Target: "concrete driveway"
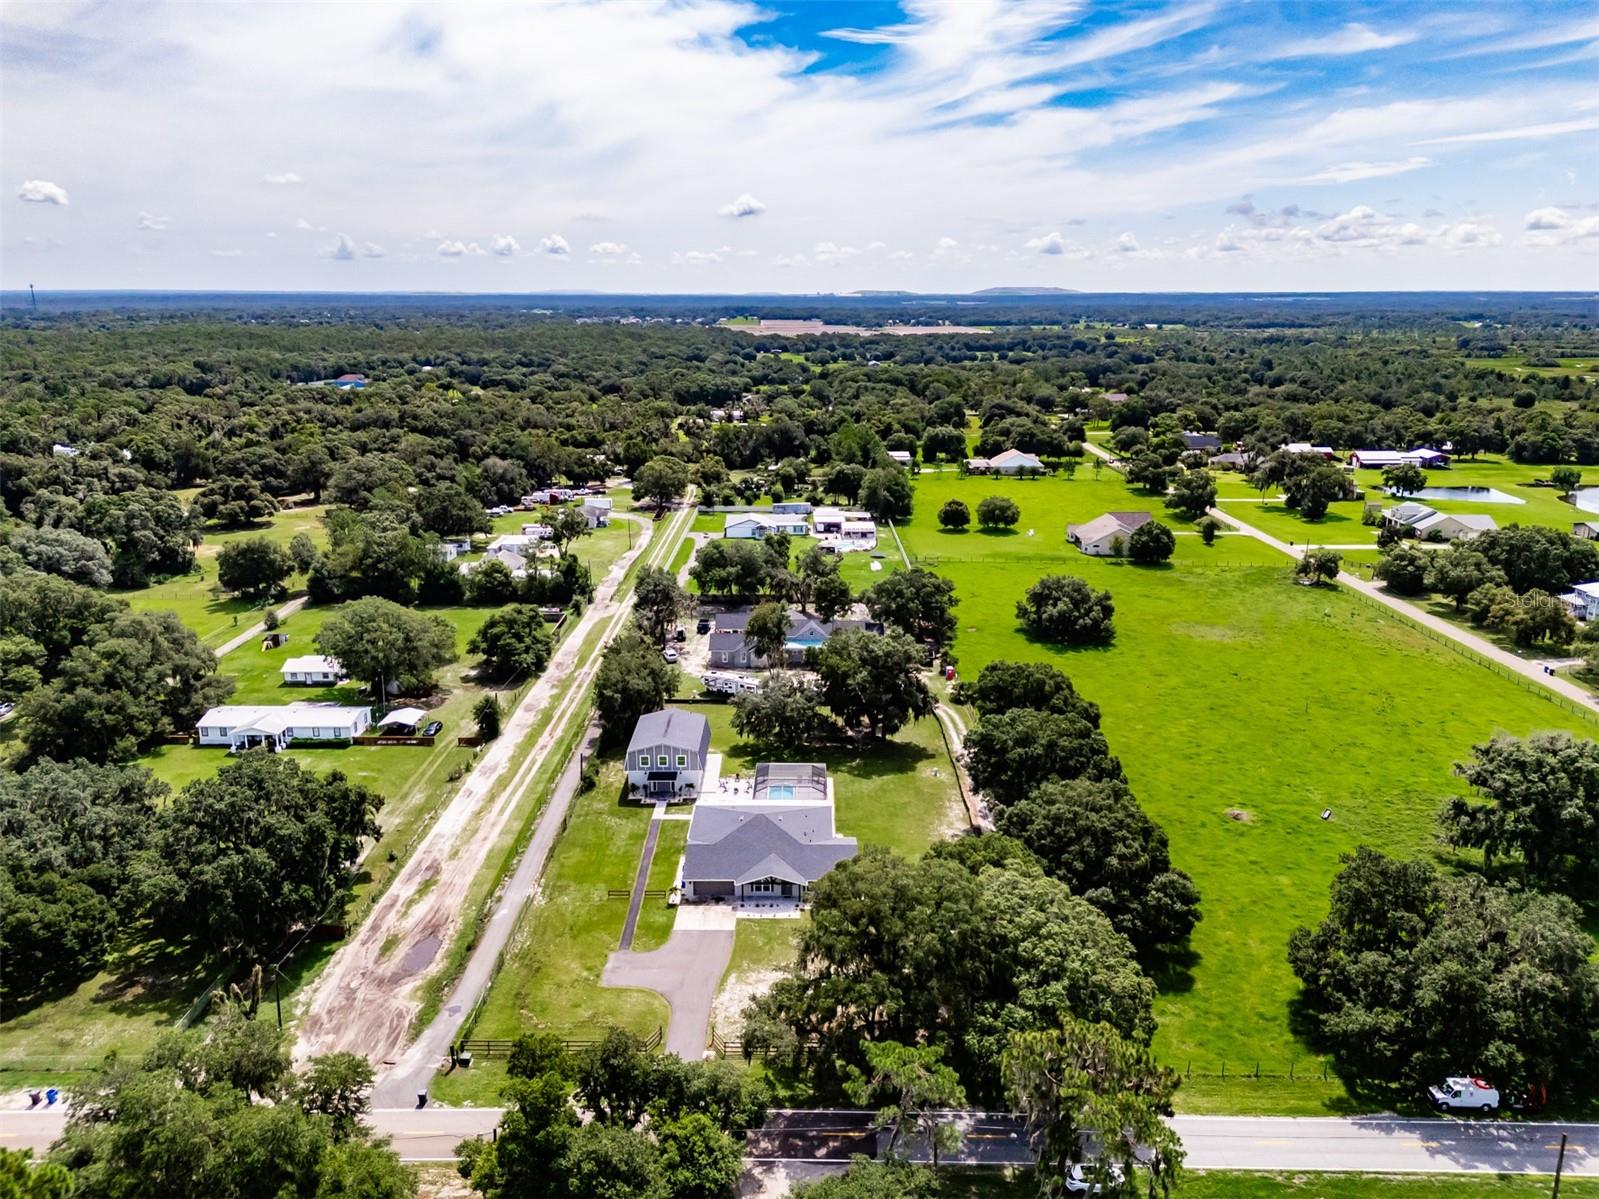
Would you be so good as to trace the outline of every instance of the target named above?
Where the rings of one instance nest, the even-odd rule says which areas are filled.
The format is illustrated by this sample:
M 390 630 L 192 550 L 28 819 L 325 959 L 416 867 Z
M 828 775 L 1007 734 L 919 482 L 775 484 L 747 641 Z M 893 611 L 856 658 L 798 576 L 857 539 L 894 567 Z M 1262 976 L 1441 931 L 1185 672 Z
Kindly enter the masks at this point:
M 664 947 L 649 952 L 613 951 L 602 975 L 603 985 L 653 990 L 670 1004 L 671 1014 L 663 1048 L 687 1060 L 700 1060 L 707 1046 L 710 1011 L 731 957 L 735 931 L 731 928 L 685 928 L 679 922 Z

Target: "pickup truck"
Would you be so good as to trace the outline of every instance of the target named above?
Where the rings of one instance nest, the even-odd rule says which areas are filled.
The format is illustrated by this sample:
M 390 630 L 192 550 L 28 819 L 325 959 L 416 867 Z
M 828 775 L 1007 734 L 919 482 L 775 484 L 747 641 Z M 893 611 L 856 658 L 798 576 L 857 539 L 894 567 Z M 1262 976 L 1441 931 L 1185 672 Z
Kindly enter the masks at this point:
M 1443 1112 L 1474 1110 L 1486 1113 L 1497 1110 L 1500 1105 L 1500 1092 L 1482 1078 L 1468 1077 L 1448 1077 L 1441 1086 L 1433 1086 L 1428 1089 L 1429 1096 L 1437 1109 Z

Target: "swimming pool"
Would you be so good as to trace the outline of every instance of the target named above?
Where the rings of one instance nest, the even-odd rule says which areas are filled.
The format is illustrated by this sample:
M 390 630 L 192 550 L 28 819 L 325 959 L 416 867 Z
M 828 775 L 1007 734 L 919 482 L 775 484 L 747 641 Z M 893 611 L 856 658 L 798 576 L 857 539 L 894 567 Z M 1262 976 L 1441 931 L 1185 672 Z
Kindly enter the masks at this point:
M 1524 504 L 1526 500 L 1491 487 L 1461 486 L 1426 486 L 1414 492 L 1399 493 L 1387 492 L 1399 498 L 1410 500 L 1424 499 L 1461 501 L 1496 504 Z M 1594 507 L 1589 510 L 1599 511 L 1599 494 L 1594 499 Z
M 775 801 L 792 801 L 795 796 L 795 788 L 790 785 L 770 785 L 766 791 L 766 798 Z

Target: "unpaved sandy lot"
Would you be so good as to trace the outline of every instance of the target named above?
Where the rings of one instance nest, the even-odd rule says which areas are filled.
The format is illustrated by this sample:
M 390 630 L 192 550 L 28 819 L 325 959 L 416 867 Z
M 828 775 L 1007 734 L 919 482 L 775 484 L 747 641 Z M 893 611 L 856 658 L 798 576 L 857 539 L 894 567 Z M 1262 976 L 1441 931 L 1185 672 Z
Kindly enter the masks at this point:
M 620 628 L 627 609 L 615 596 L 632 561 L 653 548 L 656 556 L 674 539 L 667 532 L 681 528 L 674 520 L 655 525 L 635 549 L 615 562 L 597 588 L 595 597 L 546 670 L 505 723 L 501 736 L 489 746 L 362 926 L 339 950 L 301 1001 L 302 1016 L 295 1051 L 296 1060 L 340 1050 L 361 1054 L 380 1068 L 399 1059 L 418 1008 L 417 985 L 437 971 L 458 928 L 472 884 L 517 807 L 534 773 L 551 753 L 573 708 L 586 700 L 586 686 L 598 664 L 598 653 L 580 663 L 579 650 L 594 627 L 605 626 L 608 637 Z M 504 782 L 518 747 L 553 704 L 552 718 L 521 766 Z

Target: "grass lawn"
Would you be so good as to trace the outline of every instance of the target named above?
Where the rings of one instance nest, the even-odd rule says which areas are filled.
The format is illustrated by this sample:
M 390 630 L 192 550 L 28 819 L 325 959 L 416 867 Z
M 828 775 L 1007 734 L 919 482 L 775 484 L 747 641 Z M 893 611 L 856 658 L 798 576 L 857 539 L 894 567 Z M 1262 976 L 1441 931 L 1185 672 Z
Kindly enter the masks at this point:
M 686 847 L 689 821 L 684 819 L 669 819 L 661 822 L 657 844 L 645 890 L 668 891 L 678 882 L 678 869 Z M 635 951 L 645 952 L 661 947 L 669 937 L 675 921 L 676 909 L 660 898 L 646 898 L 641 909 L 632 947 Z M 673 814 L 688 815 L 687 811 Z
M 1170 835 L 1173 859 L 1199 884 L 1205 914 L 1192 939 L 1193 960 L 1159 978 L 1157 1050 L 1169 1064 L 1201 1074 L 1260 1067 L 1269 1074 L 1309 1068 L 1315 1055 L 1289 1030 L 1288 1007 L 1297 990 L 1284 950 L 1294 927 L 1321 919 L 1339 856 L 1364 843 L 1400 855 L 1433 853 L 1433 817 L 1442 799 L 1460 790 L 1450 766 L 1498 730 L 1518 734 L 1570 725 L 1562 709 L 1433 642 L 1345 591 L 1293 587 L 1286 558 L 1251 540 L 1179 537 L 1173 565 L 1158 570 L 1084 557 L 1064 545 L 1063 527 L 1109 510 L 1156 507 L 1109 476 L 1097 483 L 1080 473 L 1076 480 L 999 481 L 925 477 L 918 485 L 917 516 L 901 533 L 911 554 L 926 557 L 957 584 L 960 670 L 971 678 L 985 662 L 1004 658 L 1055 662 L 1103 709 L 1105 731 L 1143 805 Z M 1112 647 L 1074 650 L 1031 641 L 1015 626 L 1014 603 L 1042 573 L 1076 573 L 1113 592 L 1119 636 Z M 1037 538 L 942 534 L 934 515 L 951 494 L 969 499 L 999 490 L 1015 497 Z M 1278 1100 L 1268 1095 L 1257 1110 L 1277 1110 Z
M 1509 1175 L 1386 1175 L 1289 1172 L 1187 1171 L 1173 1193 L 1179 1199 L 1446 1199 L 1469 1196 L 1496 1199 L 1541 1199 L 1550 1193 L 1550 1178 Z M 1038 1190 L 1031 1171 L 964 1167 L 942 1170 L 944 1199 L 1033 1199 Z M 1599 1182 L 1591 1179 L 1563 1179 L 1560 1193 L 1573 1199 L 1592 1199 L 1599 1194 Z
M 607 888 L 631 888 L 652 810 L 621 799 L 624 778 L 618 755 L 605 762 L 598 787 L 574 798 L 569 823 L 549 859 L 537 903 L 526 911 L 507 947 L 502 964 L 488 992 L 472 1036 L 509 1037 L 534 1028 L 549 1028 L 574 1037 L 591 1036 L 613 1023 L 645 1036 L 668 1021 L 668 1005 L 652 992 L 601 987 L 598 982 L 608 954 L 616 948 L 626 914 L 625 899 L 607 899 Z
M 316 506 L 281 510 L 270 522 L 257 527 L 226 531 L 207 530 L 197 553 L 196 572 L 137 590 L 113 592 L 137 611 L 172 610 L 206 645 L 219 645 L 260 618 L 267 604 L 241 599 L 219 590 L 216 584 L 216 558 L 222 547 L 233 541 L 262 537 L 285 546 L 298 532 L 308 532 L 320 544 L 324 539 L 320 518 L 326 507 Z M 297 577 L 289 581 L 291 590 L 303 581 Z
M 834 783 L 837 829 L 842 834 L 856 837 L 863 844 L 883 844 L 909 857 L 918 856 L 936 841 L 966 827 L 952 766 L 935 718 L 928 717 L 911 725 L 886 742 L 857 753 L 835 748 L 803 750 L 803 757 L 825 764 Z M 750 775 L 758 762 L 778 759 L 774 750 L 740 740 L 732 730 L 732 705 L 705 705 L 694 708 L 709 720 L 713 750 L 723 754 L 722 773 Z
M 1599 356 L 1581 357 L 1556 357 L 1554 366 L 1528 366 L 1524 354 L 1508 354 L 1498 358 L 1464 359 L 1466 365 L 1474 368 L 1495 370 L 1519 376 L 1533 374 L 1549 377 L 1569 376 L 1591 380 L 1599 379 Z

